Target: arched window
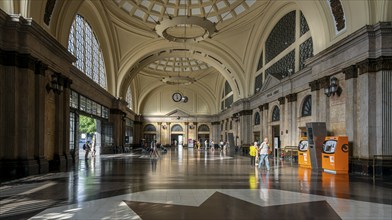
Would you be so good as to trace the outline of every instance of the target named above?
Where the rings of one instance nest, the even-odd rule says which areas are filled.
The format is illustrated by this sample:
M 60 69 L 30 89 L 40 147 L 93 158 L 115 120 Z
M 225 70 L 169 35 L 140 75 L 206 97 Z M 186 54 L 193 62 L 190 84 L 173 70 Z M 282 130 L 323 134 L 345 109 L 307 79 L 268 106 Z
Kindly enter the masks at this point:
M 131 87 L 128 87 L 128 89 L 126 95 L 126 102 L 128 103 L 128 107 L 129 109 L 133 109 L 133 101 L 132 96 Z
M 275 106 L 272 113 L 272 120 L 273 122 L 281 120 L 280 119 L 280 110 L 278 106 Z
M 78 60 L 74 64 L 77 68 L 83 72 L 90 78 L 97 83 L 102 87 L 106 89 L 107 87 L 105 66 L 103 58 L 102 50 L 94 33 L 91 27 L 87 21 L 80 15 L 76 15 L 76 17 L 72 24 L 69 35 L 68 46 L 68 51 L 72 53 Z
M 228 81 L 226 81 L 224 87 L 223 91 L 222 92 L 221 107 L 221 111 L 225 110 L 226 109 L 231 107 L 233 103 L 233 92 Z
M 307 116 L 311 116 L 312 106 L 312 104 L 311 95 L 309 95 L 305 97 L 302 105 L 302 111 L 301 116 L 303 117 Z
M 301 70 L 305 68 L 305 64 L 307 59 L 313 56 L 313 41 L 311 36 L 309 26 L 303 13 L 299 10 L 294 10 L 281 17 L 279 21 L 275 25 L 269 34 L 265 42 L 261 46 L 262 48 L 256 72 L 254 77 L 255 81 L 254 93 L 258 92 L 269 75 L 274 77 L 280 80 L 294 74 L 296 70 Z M 301 19 L 297 19 L 298 16 Z
M 151 132 L 155 132 L 156 130 L 155 126 L 151 124 L 149 124 L 145 126 L 144 131 Z
M 259 112 L 256 112 L 254 116 L 254 125 L 259 125 L 260 123 L 260 116 Z
M 182 126 L 178 124 L 175 124 L 171 129 L 172 132 L 182 132 L 183 130 Z
M 202 124 L 201 126 L 200 124 L 198 131 L 201 132 L 209 132 L 210 130 L 208 126 L 204 124 Z

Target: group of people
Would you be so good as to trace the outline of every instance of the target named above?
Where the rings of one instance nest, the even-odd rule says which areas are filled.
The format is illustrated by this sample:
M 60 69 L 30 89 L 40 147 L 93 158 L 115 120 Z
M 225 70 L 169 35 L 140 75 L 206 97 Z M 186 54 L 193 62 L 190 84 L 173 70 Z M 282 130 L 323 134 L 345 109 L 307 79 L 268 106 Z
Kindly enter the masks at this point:
M 209 140 L 211 141 L 209 143 L 207 139 L 205 139 L 204 144 L 204 149 L 207 150 L 208 150 L 209 147 L 213 152 L 215 149 L 215 144 L 213 140 Z M 219 143 L 219 149 L 222 151 L 227 151 L 225 150 L 229 147 L 229 143 L 227 142 L 223 142 L 222 139 Z M 202 142 L 198 141 L 196 143 L 197 150 L 200 150 L 202 146 L 201 147 L 201 143 Z
M 268 157 L 269 153 L 268 138 L 264 138 L 264 140 L 259 147 L 257 142 L 254 142 L 254 144 L 250 146 L 249 151 L 250 156 L 251 160 L 251 165 L 252 167 L 256 165 L 258 165 L 259 170 L 262 166 L 264 162 L 267 169 L 268 170 L 270 170 L 269 162 Z M 256 162 L 257 160 L 258 162 L 258 163 Z

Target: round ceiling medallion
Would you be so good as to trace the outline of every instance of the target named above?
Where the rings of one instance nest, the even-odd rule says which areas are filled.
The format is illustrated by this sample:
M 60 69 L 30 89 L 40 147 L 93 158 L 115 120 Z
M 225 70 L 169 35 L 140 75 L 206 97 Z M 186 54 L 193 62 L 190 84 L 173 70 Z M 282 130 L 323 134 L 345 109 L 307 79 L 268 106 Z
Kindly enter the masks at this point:
M 158 35 L 170 41 L 176 42 L 187 43 L 194 42 L 198 42 L 210 37 L 217 31 L 214 23 L 202 17 L 188 16 L 178 16 L 173 18 L 163 20 L 155 26 L 155 30 Z

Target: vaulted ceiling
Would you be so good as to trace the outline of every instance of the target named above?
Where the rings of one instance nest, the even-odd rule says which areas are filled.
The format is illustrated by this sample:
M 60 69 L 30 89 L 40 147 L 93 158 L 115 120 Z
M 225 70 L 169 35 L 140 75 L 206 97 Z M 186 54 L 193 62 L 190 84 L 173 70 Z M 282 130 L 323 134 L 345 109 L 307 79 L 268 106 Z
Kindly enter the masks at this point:
M 179 109 L 191 115 L 212 115 L 221 112 L 220 104 L 226 80 L 232 89 L 234 101 L 253 96 L 253 87 L 258 63 L 263 43 L 274 26 L 282 16 L 293 10 L 301 10 L 308 21 L 314 46 L 314 54 L 318 53 L 364 25 L 391 19 L 391 12 L 383 9 L 392 8 L 389 0 L 374 1 L 370 0 L 342 1 L 347 27 L 343 33 L 335 33 L 333 17 L 326 1 L 294 1 L 256 0 L 88 0 L 80 1 L 58 0 L 1 0 L 0 7 L 9 13 L 19 13 L 26 17 L 31 17 L 58 40 L 62 44 L 67 47 L 70 27 L 76 14 L 83 16 L 91 25 L 103 51 L 108 81 L 108 91 L 115 96 L 124 97 L 130 85 L 134 99 L 134 111 L 139 114 L 145 113 L 163 115 L 175 109 Z M 170 94 L 178 90 L 190 96 L 189 103 L 172 103 Z M 47 15 L 48 7 L 52 7 L 51 14 Z

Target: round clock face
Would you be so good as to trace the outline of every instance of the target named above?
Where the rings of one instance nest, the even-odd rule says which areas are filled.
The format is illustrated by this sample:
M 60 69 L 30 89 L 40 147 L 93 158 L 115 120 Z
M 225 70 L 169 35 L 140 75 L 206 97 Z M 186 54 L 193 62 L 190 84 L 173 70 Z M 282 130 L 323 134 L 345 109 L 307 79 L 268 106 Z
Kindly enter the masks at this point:
M 179 93 L 177 92 L 173 94 L 172 97 L 173 101 L 178 102 L 182 100 L 182 95 Z

